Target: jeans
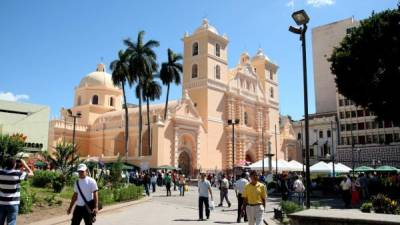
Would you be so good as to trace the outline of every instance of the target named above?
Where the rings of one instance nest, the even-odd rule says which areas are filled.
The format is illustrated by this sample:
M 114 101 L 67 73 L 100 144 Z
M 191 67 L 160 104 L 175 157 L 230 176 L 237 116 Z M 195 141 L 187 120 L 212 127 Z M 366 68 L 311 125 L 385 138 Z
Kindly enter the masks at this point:
M 229 207 L 231 204 L 228 198 L 228 188 L 221 188 L 220 193 L 220 202 L 219 206 L 222 206 L 223 204 L 223 200 L 225 199 L 228 204 Z
M 89 213 L 86 207 L 84 206 L 75 206 L 75 208 L 73 212 L 73 216 L 72 218 L 71 225 L 80 225 L 82 219 L 84 220 L 85 224 L 86 225 L 92 225 L 91 215 Z
M 180 196 L 184 196 L 185 191 L 185 187 L 184 186 L 186 185 L 182 184 L 179 184 L 178 189 L 179 187 L 180 195 Z
M 154 193 L 156 190 L 156 182 L 153 182 L 151 183 L 152 187 L 152 192 Z
M 210 215 L 209 202 L 208 197 L 204 197 L 200 196 L 199 199 L 199 219 L 203 219 L 203 203 L 205 206 L 206 215 L 207 219 L 208 219 Z
M 0 225 L 2 225 L 6 222 L 7 225 L 16 225 L 16 221 L 18 213 L 19 207 L 19 205 L 0 205 Z

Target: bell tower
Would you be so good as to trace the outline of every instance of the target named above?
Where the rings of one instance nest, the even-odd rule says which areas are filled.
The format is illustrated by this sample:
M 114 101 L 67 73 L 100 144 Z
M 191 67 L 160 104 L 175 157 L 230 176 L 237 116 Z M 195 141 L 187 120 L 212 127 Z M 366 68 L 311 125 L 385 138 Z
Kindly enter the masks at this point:
M 208 120 L 211 118 L 215 118 L 222 119 L 222 111 L 217 109 L 223 97 L 223 91 L 214 90 L 211 86 L 225 86 L 228 82 L 228 75 L 227 52 L 228 39 L 225 34 L 221 36 L 218 32 L 216 28 L 210 25 L 207 19 L 204 19 L 201 26 L 191 35 L 186 32 L 183 38 L 184 46 L 183 69 L 183 93 L 187 90 L 206 126 L 208 125 Z

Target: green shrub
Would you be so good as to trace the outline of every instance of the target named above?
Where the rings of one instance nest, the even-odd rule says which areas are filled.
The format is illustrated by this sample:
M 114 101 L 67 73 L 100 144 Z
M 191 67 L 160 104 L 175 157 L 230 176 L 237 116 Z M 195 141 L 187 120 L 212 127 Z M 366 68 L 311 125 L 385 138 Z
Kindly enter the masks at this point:
M 107 205 L 111 204 L 115 202 L 114 197 L 113 190 L 109 189 L 101 189 L 98 194 L 99 196 L 99 202 L 103 205 Z
M 80 177 L 76 176 L 72 175 L 73 176 L 67 176 L 66 179 L 66 183 L 64 183 L 68 186 L 72 186 L 73 187 L 76 182 L 79 178 Z
M 131 200 L 135 200 L 139 198 L 141 194 L 143 192 L 140 192 L 141 189 L 141 188 L 135 185 L 127 185 L 129 186 L 119 188 L 114 190 L 114 193 L 115 201 L 119 202 L 124 201 Z M 140 193 L 140 195 L 138 194 Z
M 26 214 L 32 212 L 33 201 L 35 198 L 35 194 L 32 194 L 29 189 L 29 184 L 27 181 L 23 181 L 21 184 L 20 193 L 20 198 L 19 213 L 22 214 Z
M 397 214 L 399 214 L 400 212 L 400 206 L 397 201 L 393 200 L 392 200 L 385 195 L 381 194 L 379 194 L 377 195 L 372 197 L 372 206 L 374 210 L 375 213 Z
M 35 187 L 44 187 L 49 186 L 53 183 L 52 182 L 58 175 L 56 172 L 44 170 L 36 170 L 32 179 L 32 185 Z
M 282 210 L 286 215 L 291 214 L 296 212 L 301 211 L 303 210 L 303 206 L 300 205 L 294 202 L 290 201 L 282 201 L 281 204 L 281 208 Z
M 110 173 L 110 182 L 111 182 L 113 187 L 117 188 L 121 187 L 122 183 L 122 177 L 121 175 L 123 167 L 123 163 L 122 163 L 120 158 L 118 158 L 117 162 L 113 163 L 112 166 Z
M 63 189 L 65 185 L 66 181 L 66 179 L 64 175 L 65 174 L 58 174 L 58 176 L 52 180 L 52 184 L 53 190 L 55 193 L 60 193 Z
M 363 203 L 360 208 L 361 211 L 363 212 L 367 212 L 367 213 L 371 212 L 372 207 L 372 203 L 368 202 L 369 203 L 365 202 L 367 203 Z

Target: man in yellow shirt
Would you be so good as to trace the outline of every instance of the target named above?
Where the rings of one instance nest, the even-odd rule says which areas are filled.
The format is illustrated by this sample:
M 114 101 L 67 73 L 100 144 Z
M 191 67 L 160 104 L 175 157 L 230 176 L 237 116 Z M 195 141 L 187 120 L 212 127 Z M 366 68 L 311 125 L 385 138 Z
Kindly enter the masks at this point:
M 245 186 L 242 197 L 244 198 L 243 210 L 246 210 L 248 222 L 249 225 L 262 225 L 263 219 L 263 214 L 265 207 L 267 194 L 266 196 L 266 189 L 265 185 L 258 181 L 258 176 L 256 171 L 252 171 L 250 174 L 251 182 Z

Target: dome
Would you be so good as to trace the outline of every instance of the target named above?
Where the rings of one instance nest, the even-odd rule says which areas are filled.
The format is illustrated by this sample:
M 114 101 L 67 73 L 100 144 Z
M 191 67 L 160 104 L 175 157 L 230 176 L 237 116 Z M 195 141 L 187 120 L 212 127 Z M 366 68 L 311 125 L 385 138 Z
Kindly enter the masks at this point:
M 198 28 L 196 30 L 194 33 L 198 33 L 206 30 L 210 31 L 218 35 L 218 33 L 217 29 L 213 26 L 212 26 L 209 24 L 207 19 L 205 19 L 207 18 L 203 19 L 202 25 Z
M 261 48 L 259 48 L 256 54 L 253 58 L 254 59 L 259 58 L 264 60 L 264 59 L 268 61 L 270 61 L 270 58 L 269 60 L 268 56 L 265 55 L 263 49 Z
M 116 88 L 113 83 L 112 80 L 111 75 L 105 72 L 105 65 L 103 64 L 98 64 L 97 67 L 96 71 L 89 74 L 82 79 L 79 85 L 79 88 L 84 87 L 88 87 L 103 86 L 109 88 Z

